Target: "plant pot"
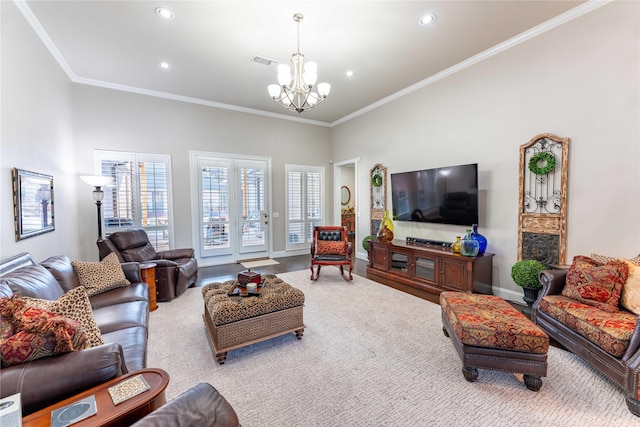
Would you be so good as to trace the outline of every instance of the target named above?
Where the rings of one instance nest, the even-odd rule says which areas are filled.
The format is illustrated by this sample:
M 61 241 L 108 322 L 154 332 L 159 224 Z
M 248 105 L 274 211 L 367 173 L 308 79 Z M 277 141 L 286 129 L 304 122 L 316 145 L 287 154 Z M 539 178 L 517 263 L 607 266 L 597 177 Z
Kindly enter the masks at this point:
M 523 308 L 523 313 L 527 315 L 531 315 L 531 308 L 534 302 L 537 300 L 540 288 L 523 287 L 524 293 L 523 300 L 527 303 L 527 307 Z

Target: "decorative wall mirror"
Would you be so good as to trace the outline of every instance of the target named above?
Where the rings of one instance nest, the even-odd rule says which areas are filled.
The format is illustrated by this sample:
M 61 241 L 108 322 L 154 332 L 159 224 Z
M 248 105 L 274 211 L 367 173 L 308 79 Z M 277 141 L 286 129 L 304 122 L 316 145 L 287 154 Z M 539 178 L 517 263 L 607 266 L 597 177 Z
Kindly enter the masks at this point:
M 16 241 L 24 239 L 55 230 L 54 217 L 54 206 L 53 177 L 48 175 L 13 168 L 12 173 L 14 212 L 14 217 Z
M 349 188 L 346 186 L 342 186 L 341 189 L 341 205 L 347 205 L 349 204 L 351 195 L 350 192 Z

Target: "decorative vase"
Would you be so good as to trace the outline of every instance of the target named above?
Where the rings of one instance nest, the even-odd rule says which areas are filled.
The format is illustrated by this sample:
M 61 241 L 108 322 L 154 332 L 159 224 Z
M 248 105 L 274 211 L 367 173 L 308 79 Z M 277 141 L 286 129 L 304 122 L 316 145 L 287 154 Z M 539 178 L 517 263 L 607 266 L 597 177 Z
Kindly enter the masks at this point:
M 478 241 L 477 241 L 471 236 L 472 230 L 467 228 L 466 235 L 461 239 L 459 247 L 460 253 L 461 255 L 470 257 L 474 257 L 478 255 L 479 245 Z
M 380 241 L 384 243 L 388 243 L 392 241 L 394 237 L 393 228 L 394 230 L 393 224 L 388 214 L 388 210 L 385 210 L 385 215 L 381 222 L 376 238 Z
M 527 303 L 527 307 L 523 308 L 523 313 L 527 315 L 531 315 L 531 308 L 534 302 L 537 300 L 540 288 L 523 287 L 524 293 L 523 300 Z
M 471 235 L 474 240 L 478 241 L 479 247 L 478 253 L 477 255 L 479 256 L 484 254 L 487 247 L 487 238 L 482 235 L 478 233 L 478 227 L 477 223 L 472 225 L 473 231 Z
M 455 254 L 459 254 L 460 252 L 460 250 L 461 236 L 456 236 L 456 241 L 451 244 L 452 252 Z

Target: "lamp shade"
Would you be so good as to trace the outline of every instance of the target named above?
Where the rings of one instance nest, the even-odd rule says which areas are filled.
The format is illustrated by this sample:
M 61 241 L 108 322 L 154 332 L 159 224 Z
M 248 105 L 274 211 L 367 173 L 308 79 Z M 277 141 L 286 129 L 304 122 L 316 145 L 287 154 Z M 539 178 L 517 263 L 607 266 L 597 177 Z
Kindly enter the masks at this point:
M 284 86 L 289 85 L 292 79 L 291 71 L 291 67 L 289 65 L 285 64 L 279 64 L 277 68 L 278 72 L 278 81 L 281 86 Z
M 92 186 L 96 187 L 100 187 L 104 186 L 113 182 L 113 178 L 109 176 L 80 176 L 81 179 L 86 183 Z
M 330 92 L 331 87 L 329 83 L 319 83 L 317 87 L 318 91 L 320 96 L 324 98 L 327 97 Z
M 268 90 L 269 94 L 272 98 L 276 98 L 280 95 L 281 91 L 281 87 L 279 85 L 275 84 L 272 84 L 268 86 Z

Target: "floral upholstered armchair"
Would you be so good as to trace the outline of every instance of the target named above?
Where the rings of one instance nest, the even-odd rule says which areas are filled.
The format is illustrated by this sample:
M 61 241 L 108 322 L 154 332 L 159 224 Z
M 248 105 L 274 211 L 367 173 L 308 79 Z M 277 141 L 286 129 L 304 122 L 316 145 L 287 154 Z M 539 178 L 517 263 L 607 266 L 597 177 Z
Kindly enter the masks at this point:
M 342 276 L 347 280 L 353 280 L 352 272 L 353 268 L 352 257 L 352 244 L 348 240 L 348 232 L 346 227 L 342 226 L 315 226 L 313 233 L 313 241 L 311 247 L 311 280 L 317 280 L 322 266 L 329 265 L 334 265 L 339 267 Z M 348 276 L 345 276 L 344 267 L 349 266 Z M 314 272 L 314 266 L 316 266 L 316 270 Z

